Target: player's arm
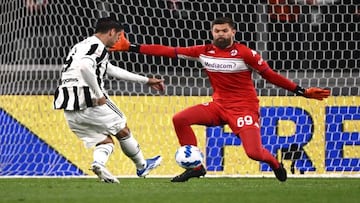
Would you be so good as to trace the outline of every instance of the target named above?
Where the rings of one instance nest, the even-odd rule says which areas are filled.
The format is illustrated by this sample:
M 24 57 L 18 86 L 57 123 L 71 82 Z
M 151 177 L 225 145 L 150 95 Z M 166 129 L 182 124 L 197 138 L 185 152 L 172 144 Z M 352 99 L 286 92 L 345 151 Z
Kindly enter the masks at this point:
M 84 80 L 94 92 L 96 98 L 93 101 L 93 106 L 102 105 L 106 103 L 106 99 L 102 91 L 97 82 L 97 79 L 94 66 L 95 66 L 95 64 L 93 60 L 89 58 L 83 58 L 79 63 L 80 73 L 81 73 Z
M 265 79 L 273 84 L 293 92 L 297 95 L 306 97 L 307 98 L 317 99 L 318 100 L 322 100 L 330 96 L 330 90 L 328 90 L 316 87 L 311 87 L 306 89 L 300 86 L 281 75 L 275 72 L 269 67 L 259 74 Z
M 272 70 L 269 65 L 265 62 L 259 54 L 254 51 L 250 49 L 249 49 L 245 52 L 247 52 L 244 56 L 244 58 L 245 62 L 255 69 L 262 77 L 271 83 L 280 87 L 288 90 L 293 92 L 297 95 L 319 100 L 322 100 L 330 96 L 330 90 L 322 89 L 323 88 L 311 87 L 306 89 L 300 86 L 278 73 Z
M 189 58 L 187 59 L 197 58 L 199 55 L 199 51 L 201 50 L 201 46 L 183 47 L 174 47 L 162 45 L 154 44 L 142 44 L 140 45 L 136 44 L 132 44 L 125 38 L 124 33 L 121 33 L 119 40 L 116 42 L 114 46 L 109 49 L 109 51 L 127 51 L 144 54 L 156 56 L 161 56 L 165 57 L 174 58 L 180 57 L 181 58 Z
M 154 89 L 159 91 L 163 91 L 164 89 L 164 80 L 162 79 L 150 78 L 140 75 L 133 73 L 119 67 L 115 66 L 110 63 L 107 63 L 107 73 L 108 75 L 119 79 L 136 82 L 142 83 L 146 84 L 150 86 Z

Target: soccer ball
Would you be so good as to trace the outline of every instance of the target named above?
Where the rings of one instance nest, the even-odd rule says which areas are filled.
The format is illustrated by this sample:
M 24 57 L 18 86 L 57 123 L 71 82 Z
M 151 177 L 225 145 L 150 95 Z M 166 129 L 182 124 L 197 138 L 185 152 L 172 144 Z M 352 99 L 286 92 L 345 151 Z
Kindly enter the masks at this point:
M 203 161 L 204 157 L 203 153 L 201 151 L 198 147 L 190 145 L 185 145 L 177 149 L 175 155 L 175 159 L 176 161 L 179 166 L 186 169 L 195 168 L 201 165 Z

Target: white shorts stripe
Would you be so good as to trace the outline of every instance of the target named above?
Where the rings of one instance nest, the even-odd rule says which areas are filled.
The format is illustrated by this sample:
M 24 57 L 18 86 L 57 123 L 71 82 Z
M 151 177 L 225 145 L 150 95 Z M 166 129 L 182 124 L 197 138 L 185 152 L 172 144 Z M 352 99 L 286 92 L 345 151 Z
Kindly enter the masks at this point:
M 118 107 L 109 100 L 107 100 L 106 103 L 107 107 L 108 105 L 110 109 L 111 109 L 116 113 L 122 118 L 123 117 L 123 113 L 120 111 Z

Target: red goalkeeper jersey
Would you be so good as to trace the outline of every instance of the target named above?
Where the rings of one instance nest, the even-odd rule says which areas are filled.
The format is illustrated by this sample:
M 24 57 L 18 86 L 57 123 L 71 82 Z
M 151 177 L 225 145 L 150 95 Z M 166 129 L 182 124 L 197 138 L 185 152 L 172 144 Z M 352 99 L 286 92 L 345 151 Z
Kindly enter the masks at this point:
M 264 78 L 270 82 L 287 90 L 294 91 L 297 85 L 291 81 L 273 71 L 257 52 L 240 43 L 235 43 L 230 47 L 225 49 L 221 49 L 211 44 L 186 47 L 172 47 L 160 45 L 148 45 L 144 44 L 140 46 L 140 53 L 158 56 L 164 56 L 174 58 L 176 57 L 181 58 L 197 60 L 202 64 L 206 71 L 213 89 L 213 100 L 229 105 L 243 106 L 257 108 L 259 102 L 256 93 L 252 78 L 252 71 L 256 71 Z

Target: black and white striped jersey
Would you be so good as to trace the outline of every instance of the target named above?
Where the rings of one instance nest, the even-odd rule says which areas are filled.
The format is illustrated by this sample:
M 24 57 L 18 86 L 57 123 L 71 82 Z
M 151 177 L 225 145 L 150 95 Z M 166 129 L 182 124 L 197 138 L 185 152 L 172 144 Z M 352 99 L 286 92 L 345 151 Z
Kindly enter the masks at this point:
M 104 44 L 95 36 L 91 36 L 75 45 L 71 50 L 68 55 L 62 69 L 61 78 L 61 84 L 57 89 L 55 93 L 54 104 L 54 109 L 75 110 L 82 110 L 92 106 L 92 99 L 96 98 L 94 91 L 92 90 L 84 79 L 80 71 L 81 60 L 87 58 L 93 61 L 93 66 L 96 76 L 98 85 L 104 94 L 106 95 L 106 92 L 104 88 L 104 77 L 109 62 L 108 59 L 109 55 L 107 50 Z

